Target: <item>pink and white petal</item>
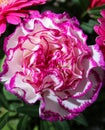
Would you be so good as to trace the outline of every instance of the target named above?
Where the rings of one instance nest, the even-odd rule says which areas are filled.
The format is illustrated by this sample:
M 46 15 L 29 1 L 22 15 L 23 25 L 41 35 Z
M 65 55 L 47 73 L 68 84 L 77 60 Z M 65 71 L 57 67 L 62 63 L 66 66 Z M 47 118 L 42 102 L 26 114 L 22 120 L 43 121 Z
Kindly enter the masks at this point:
M 99 66 L 100 67 L 105 67 L 105 64 L 103 55 L 98 45 L 96 44 L 92 46 L 90 46 L 90 48 L 92 52 L 92 57 L 95 63 L 96 61 L 97 65 L 98 66 L 93 66 L 95 67 Z M 102 76 L 103 76 L 103 75 L 102 74 Z
M 45 93 L 44 91 L 43 100 L 41 100 L 39 112 L 41 118 L 44 119 L 51 121 L 60 120 L 64 119 L 67 114 L 68 116 L 69 112 L 68 111 L 61 106 L 60 106 L 58 98 L 54 93 L 55 92 L 50 91 L 52 90 L 47 90 Z
M 89 106 L 97 99 L 99 91 L 102 86 L 102 82 L 100 82 L 99 77 L 96 71 L 94 70 L 92 70 L 89 78 L 91 80 L 92 84 L 91 89 L 89 89 L 87 93 L 84 93 L 86 94 L 80 97 L 74 98 L 69 97 L 71 98 L 68 98 L 68 101 L 67 99 L 62 101 L 61 99 L 60 101 L 62 106 L 66 108 L 64 109 L 68 109 L 68 111 L 75 113 L 77 113 L 82 112 L 85 108 Z
M 30 103 L 34 103 L 41 98 L 40 94 L 39 93 L 35 93 L 35 89 L 28 83 L 25 82 L 25 78 L 23 74 L 19 73 L 16 73 L 12 79 L 11 80 L 9 85 L 8 86 L 7 90 L 22 98 L 27 102 Z
M 22 57 L 22 53 L 20 49 L 15 50 L 17 51 L 13 50 L 10 50 L 7 54 L 8 58 L 7 59 L 6 58 L 3 66 L 3 70 L 0 74 L 0 79 L 3 83 L 5 80 L 6 84 L 9 84 L 11 77 L 17 72 L 22 71 L 21 62 L 21 58 L 19 57 Z
M 22 49 L 32 52 L 36 51 L 40 48 L 40 44 L 38 45 L 39 44 L 36 45 L 31 42 L 29 38 L 30 37 L 26 38 L 23 38 L 23 42 L 24 41 L 21 45 L 22 45 Z M 36 37 L 35 41 L 37 39 Z
M 30 16 L 32 17 L 30 21 L 30 19 L 25 21 L 24 28 L 29 31 L 34 31 L 32 32 L 31 32 L 31 36 L 33 32 L 34 36 L 36 31 L 37 32 L 37 35 L 41 33 L 38 33 L 39 32 L 44 33 L 42 32 L 47 30 L 47 33 L 49 33 L 49 29 L 48 31 L 49 28 L 50 30 L 53 29 L 55 30 L 58 29 L 57 31 L 60 29 L 55 25 L 53 23 L 51 19 L 46 17 L 41 17 L 39 13 L 40 12 L 35 11 L 35 16 L 33 17 L 34 16 Z M 50 24 L 45 23 L 47 22 Z
M 45 76 L 44 80 L 43 78 L 43 83 L 42 84 L 44 88 L 51 87 L 51 84 L 53 86 L 52 90 L 53 88 L 56 92 L 56 89 L 59 89 L 63 84 L 63 82 L 57 74 L 54 74 L 54 69 L 52 74 L 47 74 L 47 76 Z M 55 73 L 56 73 L 56 72 L 55 71 Z
M 97 97 L 100 89 L 101 89 L 102 85 L 103 78 L 104 76 L 104 72 L 102 68 L 100 67 L 96 67 L 92 69 L 91 68 L 89 75 L 89 79 L 92 84 L 91 89 L 85 94 L 93 98 L 90 99 L 94 98 L 93 99 L 94 102 Z
M 73 98 L 77 98 L 83 96 L 85 93 L 86 95 L 87 90 L 88 92 L 89 90 L 90 89 L 92 85 L 88 78 L 86 79 L 87 78 L 83 78 L 80 82 L 76 88 L 77 89 L 68 90 L 68 92 L 70 95 L 69 96 Z
M 20 23 L 21 22 L 21 18 L 17 16 L 9 15 L 6 17 L 8 23 L 16 25 Z
M 16 47 L 19 43 L 18 44 L 19 40 L 19 36 L 22 36 L 20 37 L 27 35 L 28 33 L 24 28 L 22 24 L 21 25 L 17 27 L 13 34 L 12 34 L 5 38 L 4 45 L 4 51 L 7 52 L 8 52 L 8 50 Z M 11 45 L 11 43 L 12 43 L 12 44 Z
M 88 74 L 88 77 L 87 78 L 83 78 L 78 85 L 78 87 L 76 89 L 72 90 L 67 90 L 69 94 L 70 97 L 74 98 L 78 98 L 85 95 L 88 91 L 92 90 L 92 88 L 96 89 L 94 87 L 99 85 L 100 82 L 103 82 L 104 76 L 104 72 L 102 68 L 100 67 L 94 67 L 92 68 L 91 68 Z

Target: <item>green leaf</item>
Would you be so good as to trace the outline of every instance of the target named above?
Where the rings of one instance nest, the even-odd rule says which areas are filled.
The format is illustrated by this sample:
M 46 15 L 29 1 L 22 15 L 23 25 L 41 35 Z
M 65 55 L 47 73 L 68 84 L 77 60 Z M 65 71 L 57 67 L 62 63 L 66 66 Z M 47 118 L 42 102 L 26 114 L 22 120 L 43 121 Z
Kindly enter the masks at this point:
M 53 122 L 53 124 L 56 130 L 70 130 L 70 126 L 68 125 L 67 121 L 62 121 L 64 122 L 56 121 L 58 122 Z
M 74 0 L 70 2 L 74 5 L 77 4 L 79 4 L 79 0 Z
M 81 114 L 74 119 L 77 123 L 87 127 L 88 125 L 88 123 L 86 119 L 83 115 L 84 114 Z
M 35 126 L 33 130 L 39 130 L 38 127 L 39 126 Z
M 96 26 L 97 22 L 98 21 L 90 19 L 88 22 L 89 23 L 84 22 L 81 24 L 81 28 L 87 33 L 91 34 L 93 32 L 93 28 L 95 24 Z
M 19 121 L 20 120 L 15 119 L 13 120 L 9 120 L 5 126 L 4 126 L 2 130 L 16 130 L 17 125 Z
M 26 114 L 33 117 L 39 117 L 39 109 L 38 111 L 39 107 L 40 106 L 35 105 L 37 106 L 29 105 L 25 105 L 25 106 L 17 108 L 17 112 L 20 113 Z
M 4 114 L 0 119 L 0 130 L 5 126 L 8 121 L 9 117 L 9 116 L 8 112 Z
M 51 122 L 43 121 L 41 119 L 40 126 L 40 130 L 54 130 L 52 127 L 52 126 Z
M 0 104 L 3 104 L 1 105 L 7 109 L 9 109 L 9 105 L 3 93 L 0 93 Z
M 28 121 L 28 119 L 30 118 L 26 115 L 22 117 L 19 122 L 17 126 L 17 130 L 27 130 L 28 124 L 29 119 Z
M 70 130 L 70 128 L 67 122 L 65 121 L 61 122 L 59 121 L 55 122 L 41 121 L 40 128 L 41 126 L 40 130 Z
M 19 100 L 17 97 L 9 92 L 4 88 L 3 87 L 3 92 L 7 100 Z
M 2 66 L 4 62 L 5 56 L 1 59 L 0 60 L 0 73 L 2 70 Z M 0 54 L 1 54 L 1 53 L 0 52 Z
M 95 18 L 96 16 L 96 18 L 100 16 L 100 11 L 103 9 L 105 9 L 105 5 L 102 6 L 93 8 L 93 9 L 88 10 L 88 14 L 92 16 L 91 17 Z
M 18 102 L 11 102 L 9 106 L 9 109 L 13 112 L 17 112 L 17 108 L 18 108 L 22 105 Z

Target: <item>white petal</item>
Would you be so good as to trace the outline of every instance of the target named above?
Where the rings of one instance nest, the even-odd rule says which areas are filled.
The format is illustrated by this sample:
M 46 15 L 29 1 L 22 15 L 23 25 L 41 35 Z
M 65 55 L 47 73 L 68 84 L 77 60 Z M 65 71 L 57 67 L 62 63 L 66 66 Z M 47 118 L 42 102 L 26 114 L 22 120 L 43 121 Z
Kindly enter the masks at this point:
M 12 92 L 18 95 L 22 98 L 27 102 L 30 103 L 34 103 L 38 100 L 40 99 L 38 98 L 42 98 L 41 97 L 39 93 L 37 95 L 35 92 L 34 88 L 28 83 L 24 82 L 24 76 L 23 76 L 18 73 L 18 75 L 17 73 L 15 79 L 14 84 L 14 88 L 11 89 L 11 93 Z
M 17 27 L 15 31 L 15 32 L 5 39 L 4 50 L 8 51 L 9 49 L 14 48 L 16 47 L 19 41 L 18 42 L 20 35 L 21 37 L 27 35 L 28 33 L 21 25 Z
M 14 55 L 11 50 L 8 55 L 9 59 L 6 59 L 6 64 L 4 64 L 7 70 L 7 72 L 4 67 L 4 70 L 3 70 L 5 73 L 2 75 L 1 80 L 2 81 L 4 81 L 2 82 L 7 81 L 6 83 L 9 83 L 10 80 L 13 75 L 17 72 L 21 71 L 22 70 L 21 65 L 21 58 L 19 57 L 22 57 L 22 53 L 20 49 L 17 49 L 14 53 Z M 13 54 L 10 54 L 11 53 Z
M 69 114 L 69 112 L 61 106 L 60 105 L 58 101 L 58 97 L 57 99 L 56 95 L 53 95 L 55 94 L 51 91 L 46 91 L 44 94 L 44 98 L 43 96 L 44 100 L 45 101 L 41 101 L 40 111 L 40 115 L 43 116 L 44 112 L 43 114 L 44 111 L 47 115 L 47 113 L 45 112 L 49 111 L 59 115 L 59 116 L 64 117 Z M 42 110 L 41 110 L 44 105 L 45 105 L 43 112 Z

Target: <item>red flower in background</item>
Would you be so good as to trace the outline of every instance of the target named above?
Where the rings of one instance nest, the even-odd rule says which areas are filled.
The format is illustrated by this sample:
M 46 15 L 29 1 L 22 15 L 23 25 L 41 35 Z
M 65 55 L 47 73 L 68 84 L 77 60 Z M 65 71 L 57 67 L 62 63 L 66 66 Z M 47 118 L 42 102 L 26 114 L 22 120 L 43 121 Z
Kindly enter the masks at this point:
M 88 7 L 93 8 L 99 6 L 101 6 L 105 4 L 105 0 L 90 0 L 90 6 Z

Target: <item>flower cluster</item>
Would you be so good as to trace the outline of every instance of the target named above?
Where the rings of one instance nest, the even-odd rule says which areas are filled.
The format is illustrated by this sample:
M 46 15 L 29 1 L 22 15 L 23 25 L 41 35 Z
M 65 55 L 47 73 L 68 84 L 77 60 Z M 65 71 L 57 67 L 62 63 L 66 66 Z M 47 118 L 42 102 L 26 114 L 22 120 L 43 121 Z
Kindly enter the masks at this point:
M 48 10 L 41 13 L 36 10 L 29 10 L 25 8 L 27 7 L 45 3 L 46 0 L 9 0 L 10 1 L 4 0 L 5 1 L 0 0 L 0 34 L 4 33 L 6 29 L 6 22 L 17 25 L 15 31 L 7 37 L 5 38 L 3 46 L 4 51 L 6 55 L 4 61 L 0 75 L 0 81 L 4 83 L 6 90 L 22 99 L 26 102 L 30 104 L 35 104 L 38 100 L 40 103 L 39 110 L 39 114 L 41 118 L 51 121 L 71 119 L 80 114 L 84 109 L 92 104 L 96 100 L 103 83 L 104 76 L 105 62 L 105 47 L 104 43 L 105 37 L 104 25 L 105 21 L 105 9 L 101 13 L 103 17 L 99 19 L 100 25 L 95 26 L 95 30 L 99 35 L 96 40 L 96 44 L 88 46 L 87 43 L 87 35 L 84 34 L 76 17 L 70 17 L 66 12 L 57 14 L 53 12 Z M 91 6 L 92 8 L 95 4 L 92 0 Z

